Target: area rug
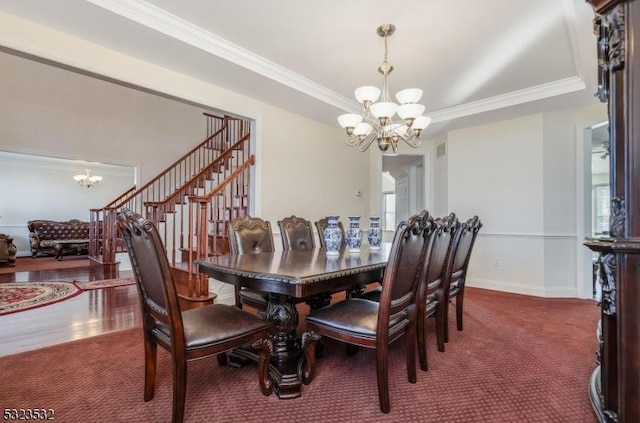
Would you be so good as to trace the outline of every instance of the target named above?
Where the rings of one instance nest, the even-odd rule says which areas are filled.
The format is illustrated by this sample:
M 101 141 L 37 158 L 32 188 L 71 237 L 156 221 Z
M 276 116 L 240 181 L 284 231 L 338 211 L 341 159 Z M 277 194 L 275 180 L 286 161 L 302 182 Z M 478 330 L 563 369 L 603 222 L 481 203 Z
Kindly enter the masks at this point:
M 90 281 L 81 281 L 75 280 L 74 282 L 79 289 L 86 290 L 108 288 L 129 285 L 135 284 L 135 278 L 119 278 L 117 279 L 96 280 Z
M 0 315 L 4 315 L 12 313 L 31 309 L 55 303 L 70 298 L 79 294 L 82 291 L 71 282 L 55 281 L 49 281 L 47 282 L 13 282 L 0 284 Z

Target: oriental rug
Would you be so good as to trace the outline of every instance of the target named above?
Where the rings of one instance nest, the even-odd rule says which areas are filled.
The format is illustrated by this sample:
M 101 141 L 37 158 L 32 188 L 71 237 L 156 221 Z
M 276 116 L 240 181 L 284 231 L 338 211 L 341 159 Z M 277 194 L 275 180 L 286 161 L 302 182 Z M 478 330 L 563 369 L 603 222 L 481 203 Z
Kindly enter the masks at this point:
M 10 314 L 15 312 L 27 310 L 51 304 L 73 297 L 81 293 L 80 289 L 70 282 L 58 281 L 49 281 L 47 282 L 13 282 L 0 284 L 0 315 Z
M 83 290 L 87 290 L 107 288 L 122 286 L 131 285 L 135 284 L 135 278 L 118 278 L 116 279 L 97 280 L 89 281 L 81 281 L 75 280 L 74 282 L 77 287 Z

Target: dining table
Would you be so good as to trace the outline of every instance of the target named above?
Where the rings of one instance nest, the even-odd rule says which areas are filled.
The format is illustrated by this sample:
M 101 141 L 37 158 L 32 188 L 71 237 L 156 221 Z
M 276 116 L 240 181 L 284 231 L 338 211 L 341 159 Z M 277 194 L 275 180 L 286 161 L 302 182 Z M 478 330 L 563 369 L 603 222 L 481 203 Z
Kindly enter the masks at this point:
M 262 292 L 269 296 L 265 315 L 269 328 L 269 337 L 273 345 L 273 351 L 269 372 L 277 396 L 282 399 L 300 397 L 302 384 L 306 382 L 304 361 L 309 357 L 307 349 L 314 348 L 319 335 L 306 332 L 298 333 L 299 313 L 295 304 L 315 296 L 381 281 L 391 248 L 391 243 L 383 243 L 379 249 L 372 249 L 367 245 L 363 245 L 359 252 L 350 252 L 345 247 L 335 255 L 329 255 L 325 249 L 295 250 L 230 255 L 214 256 L 195 260 L 201 273 L 220 281 Z M 256 359 L 256 355 L 248 348 L 233 352 L 244 359 Z

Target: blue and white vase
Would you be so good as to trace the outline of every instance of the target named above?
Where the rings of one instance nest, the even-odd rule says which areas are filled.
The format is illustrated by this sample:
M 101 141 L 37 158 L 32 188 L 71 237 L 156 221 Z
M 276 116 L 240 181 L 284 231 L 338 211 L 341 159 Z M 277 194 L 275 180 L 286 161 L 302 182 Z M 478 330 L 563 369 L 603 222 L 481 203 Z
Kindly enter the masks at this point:
M 346 232 L 346 244 L 350 253 L 355 253 L 360 252 L 360 248 L 362 244 L 363 233 L 360 227 L 359 222 L 360 216 L 349 216 L 349 227 Z
M 327 223 L 329 225 L 325 229 L 323 233 L 323 237 L 327 255 L 338 255 L 342 241 L 342 232 L 338 226 L 339 216 L 327 216 Z
M 376 250 L 381 248 L 382 236 L 382 231 L 380 227 L 380 217 L 370 217 L 370 227 L 367 233 L 368 237 L 368 241 L 370 245 L 370 249 Z

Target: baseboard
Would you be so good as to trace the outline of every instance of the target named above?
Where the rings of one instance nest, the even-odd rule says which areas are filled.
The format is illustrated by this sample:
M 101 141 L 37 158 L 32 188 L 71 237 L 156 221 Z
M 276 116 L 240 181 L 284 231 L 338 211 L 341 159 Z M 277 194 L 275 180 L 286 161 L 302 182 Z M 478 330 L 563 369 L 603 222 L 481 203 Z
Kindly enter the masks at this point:
M 470 279 L 467 280 L 467 286 L 498 291 L 518 294 L 542 297 L 547 298 L 577 298 L 577 288 L 564 287 L 554 288 L 549 288 L 513 283 L 483 279 Z

